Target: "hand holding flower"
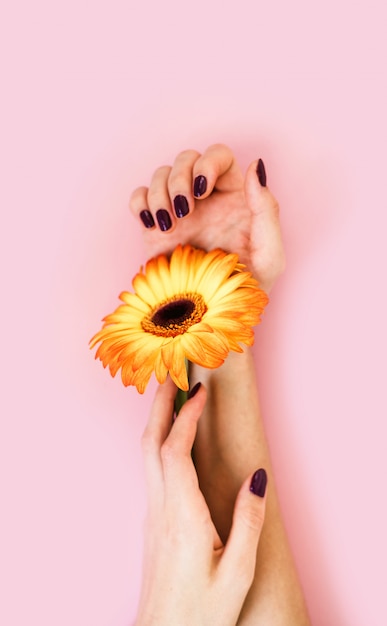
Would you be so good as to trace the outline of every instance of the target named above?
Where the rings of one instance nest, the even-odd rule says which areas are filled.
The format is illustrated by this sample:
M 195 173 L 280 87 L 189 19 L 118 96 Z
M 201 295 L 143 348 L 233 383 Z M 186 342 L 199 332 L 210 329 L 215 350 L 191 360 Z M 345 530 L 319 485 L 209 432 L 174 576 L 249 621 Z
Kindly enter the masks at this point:
M 214 526 L 206 503 L 198 485 L 198 480 L 191 456 L 198 420 L 205 404 L 206 394 L 204 387 L 197 387 L 197 393 L 189 399 L 172 425 L 173 404 L 176 388 L 169 378 L 157 391 L 148 424 L 143 437 L 143 448 L 149 500 L 149 510 L 146 528 L 142 594 L 136 626 L 162 626 L 203 625 L 220 626 L 235 625 L 254 576 L 257 546 L 264 519 L 265 503 L 266 473 L 262 468 L 244 481 L 236 501 L 232 531 L 226 545 L 222 543 Z

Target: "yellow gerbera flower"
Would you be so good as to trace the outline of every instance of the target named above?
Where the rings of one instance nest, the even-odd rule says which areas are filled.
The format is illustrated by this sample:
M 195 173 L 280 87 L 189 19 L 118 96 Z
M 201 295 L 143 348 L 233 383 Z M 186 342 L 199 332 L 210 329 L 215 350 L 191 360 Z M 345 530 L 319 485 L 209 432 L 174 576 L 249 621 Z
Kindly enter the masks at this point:
M 108 366 L 113 377 L 121 367 L 121 374 L 124 385 L 135 385 L 139 392 L 143 393 L 153 372 L 160 383 L 165 383 L 168 372 L 178 387 L 183 390 L 188 390 L 188 382 L 185 360 L 210 368 L 216 368 L 223 363 L 230 350 L 242 352 L 241 343 L 251 346 L 254 340 L 252 327 L 260 322 L 260 317 L 268 300 L 267 296 L 259 287 L 257 282 L 238 260 L 238 256 L 217 249 L 208 253 L 188 245 L 179 245 L 169 259 L 163 254 L 149 260 L 143 270 L 135 276 L 132 283 L 135 293 L 122 292 L 120 298 L 124 303 L 104 319 L 104 327 L 90 340 L 91 348 L 100 342 L 96 355 L 102 362 L 104 367 Z

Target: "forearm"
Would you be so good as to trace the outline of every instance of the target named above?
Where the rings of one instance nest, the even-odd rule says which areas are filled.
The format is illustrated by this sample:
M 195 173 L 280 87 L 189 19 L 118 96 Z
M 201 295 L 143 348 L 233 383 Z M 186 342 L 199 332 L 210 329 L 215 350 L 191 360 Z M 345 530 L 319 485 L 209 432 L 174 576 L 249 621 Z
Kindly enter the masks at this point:
M 260 413 L 256 384 L 253 358 L 250 350 L 242 354 L 230 353 L 224 365 L 215 370 L 207 369 L 192 365 L 190 376 L 192 386 L 199 380 L 206 386 L 208 395 L 204 412 L 199 423 L 194 449 L 194 458 L 202 490 L 211 508 L 215 523 L 223 540 L 227 538 L 230 527 L 235 497 L 242 481 L 258 467 L 265 467 L 268 474 L 270 489 L 270 507 L 277 506 L 268 446 Z
M 208 389 L 208 398 L 199 426 L 194 448 L 194 459 L 201 487 L 209 506 L 215 524 L 223 541 L 227 538 L 230 529 L 235 497 L 244 479 L 258 467 L 264 467 L 268 475 L 268 487 L 266 517 L 258 552 L 255 578 L 241 614 L 240 624 L 262 624 L 294 626 L 305 626 L 309 623 L 299 582 L 288 543 L 280 511 L 270 455 L 258 398 L 253 357 L 248 349 L 244 354 L 231 353 L 222 367 L 212 370 L 192 366 L 191 376 L 192 384 L 200 380 Z

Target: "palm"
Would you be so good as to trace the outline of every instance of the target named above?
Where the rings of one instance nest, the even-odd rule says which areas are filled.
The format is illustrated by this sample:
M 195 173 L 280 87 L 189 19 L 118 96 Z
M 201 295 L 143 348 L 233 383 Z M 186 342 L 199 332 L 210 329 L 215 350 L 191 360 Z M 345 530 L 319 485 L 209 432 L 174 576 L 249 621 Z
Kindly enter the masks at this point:
M 144 232 L 144 240 L 147 253 L 151 256 L 163 253 L 171 253 L 178 243 L 184 244 L 188 243 L 206 250 L 210 250 L 218 247 L 228 252 L 234 252 L 238 254 L 242 262 L 249 264 L 250 237 L 251 227 L 251 215 L 245 201 L 243 188 L 241 187 L 227 192 L 215 190 L 206 200 L 196 200 L 194 212 L 186 219 L 178 221 L 174 230 L 169 233 L 163 233 L 157 229 Z

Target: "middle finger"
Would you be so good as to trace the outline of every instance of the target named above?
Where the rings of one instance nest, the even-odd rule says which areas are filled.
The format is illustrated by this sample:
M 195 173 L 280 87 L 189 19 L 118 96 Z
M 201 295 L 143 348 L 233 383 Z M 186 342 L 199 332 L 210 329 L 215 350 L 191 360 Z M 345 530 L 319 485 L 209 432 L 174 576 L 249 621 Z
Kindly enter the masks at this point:
M 194 150 L 186 150 L 177 155 L 171 171 L 169 177 L 168 185 L 170 198 L 172 199 L 175 214 L 177 218 L 185 218 L 194 208 L 193 183 L 193 168 L 195 163 L 200 156 L 200 153 Z

